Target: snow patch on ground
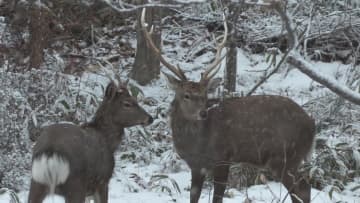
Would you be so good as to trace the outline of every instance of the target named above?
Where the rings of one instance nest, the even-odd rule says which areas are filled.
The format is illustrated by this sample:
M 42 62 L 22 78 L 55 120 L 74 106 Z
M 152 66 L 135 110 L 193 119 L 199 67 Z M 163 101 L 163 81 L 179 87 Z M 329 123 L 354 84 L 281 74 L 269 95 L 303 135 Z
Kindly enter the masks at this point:
M 189 203 L 189 198 L 190 194 L 189 190 L 191 177 L 190 176 L 190 171 L 185 171 L 177 173 L 167 174 L 170 178 L 175 180 L 181 190 L 180 193 L 173 191 L 171 195 L 166 192 L 161 190 L 160 186 L 156 187 L 149 185 L 145 185 L 147 188 L 138 189 L 137 191 L 132 191 L 134 186 L 134 180 L 131 174 L 136 173 L 143 179 L 143 183 L 148 183 L 152 175 L 157 174 L 161 167 L 158 165 L 154 164 L 147 166 L 139 167 L 135 164 L 131 164 L 119 163 L 124 167 L 116 171 L 110 183 L 109 203 L 151 203 L 155 202 L 160 203 L 168 203 L 172 202 L 185 203 Z M 239 191 L 234 189 L 230 189 L 225 193 L 229 195 L 224 199 L 224 203 L 236 203 L 243 202 L 247 198 L 255 203 L 283 202 L 284 197 L 287 199 L 283 203 L 291 203 L 290 197 L 287 194 L 287 190 L 280 183 L 274 182 L 270 182 L 265 185 L 256 185 L 244 190 Z M 340 194 L 334 191 L 331 199 L 328 191 L 319 191 L 315 189 L 312 189 L 312 203 L 329 203 L 334 202 L 356 203 L 360 201 L 360 196 L 356 197 L 354 193 L 347 191 Z M 203 189 L 199 203 L 206 203 L 211 202 L 212 194 L 212 190 L 207 189 Z M 44 202 L 45 203 L 63 203 L 64 199 L 59 196 L 48 196 Z M 8 194 L 0 195 L 0 203 L 8 203 L 10 202 Z M 21 202 L 26 202 L 27 198 L 28 192 L 21 192 L 19 194 Z

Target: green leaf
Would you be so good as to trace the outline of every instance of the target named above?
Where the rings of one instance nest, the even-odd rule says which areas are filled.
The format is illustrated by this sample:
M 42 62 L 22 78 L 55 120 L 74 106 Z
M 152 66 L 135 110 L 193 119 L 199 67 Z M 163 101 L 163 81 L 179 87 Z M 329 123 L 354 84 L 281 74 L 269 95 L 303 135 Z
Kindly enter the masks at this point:
M 70 105 L 64 100 L 60 100 L 62 101 L 58 102 L 64 106 L 66 110 L 70 110 Z
M 11 198 L 10 203 L 20 203 L 20 200 L 17 194 L 13 191 L 10 192 L 10 196 Z
M 329 192 L 330 199 L 334 198 L 333 197 L 333 193 L 334 191 L 339 192 L 340 192 L 340 190 L 337 186 L 333 186 L 333 188 L 332 186 Z
M 360 189 L 360 185 L 358 185 L 350 189 L 353 193 L 354 192 L 359 189 Z
M 267 64 L 269 62 L 270 58 L 272 55 L 270 54 L 268 55 L 267 55 L 265 60 Z
M 4 194 L 9 190 L 7 188 L 0 188 L 0 195 Z
M 10 199 L 10 203 L 20 203 L 20 200 L 16 192 L 10 189 L 6 188 L 0 188 L 0 195 L 7 193 L 9 193 Z
M 350 144 L 346 143 L 342 142 L 344 143 L 339 143 L 335 145 L 336 148 L 345 147 L 346 147 Z
M 277 58 L 276 60 L 276 54 L 274 52 L 272 62 L 273 67 L 274 66 L 276 66 L 277 60 L 276 62 Z
M 156 181 L 169 178 L 167 175 L 164 175 L 161 174 L 157 175 L 153 175 L 151 178 L 151 180 Z
M 180 194 L 181 194 L 181 192 L 180 188 L 178 184 L 175 180 L 171 178 L 170 181 L 171 181 L 173 186 L 176 190 L 177 193 Z
M 137 131 L 141 137 L 142 137 L 144 141 L 150 144 L 152 143 L 151 140 L 151 133 L 147 131 L 143 126 L 142 129 L 138 128 L 137 127 Z
M 139 95 L 144 95 L 143 91 L 138 87 L 132 84 L 129 84 L 130 90 L 131 95 L 135 97 L 136 99 L 138 96 Z

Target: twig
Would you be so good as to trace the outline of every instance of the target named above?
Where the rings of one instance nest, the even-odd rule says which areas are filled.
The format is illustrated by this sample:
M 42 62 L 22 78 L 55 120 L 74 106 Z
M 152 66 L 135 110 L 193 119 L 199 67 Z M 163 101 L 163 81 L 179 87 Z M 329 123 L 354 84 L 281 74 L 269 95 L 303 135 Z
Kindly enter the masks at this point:
M 290 51 L 291 50 L 287 50 L 275 68 L 267 75 L 263 77 L 262 78 L 246 95 L 246 96 L 250 96 L 251 95 L 255 92 L 258 87 L 259 87 L 265 82 L 274 74 L 277 72 L 286 59 Z
M 305 58 L 308 58 L 307 47 L 308 41 L 308 37 L 310 33 L 312 21 L 313 15 L 314 3 L 313 3 L 310 10 L 310 16 L 309 18 L 307 27 L 304 40 L 304 52 Z
M 138 9 L 147 8 L 152 8 L 156 7 L 165 8 L 180 8 L 184 5 L 170 4 L 152 3 L 151 3 L 140 5 L 135 5 L 124 3 L 122 4 L 128 6 L 128 8 L 119 8 L 115 6 L 108 1 L 107 0 L 103 0 L 103 2 L 107 4 L 110 7 L 116 11 L 120 13 L 134 12 L 138 10 Z
M 282 64 L 286 61 L 287 57 L 292 50 L 298 43 L 297 37 L 294 35 L 290 35 L 288 41 L 288 45 L 289 45 L 287 50 L 277 65 L 268 75 L 263 77 L 246 95 L 247 96 L 249 96 L 255 92 L 257 88 L 267 81 L 268 77 L 269 78 L 278 71 Z M 265 1 L 259 1 L 257 2 L 261 4 L 257 4 L 257 5 L 261 5 L 269 7 L 273 7 L 276 10 L 283 11 L 283 7 L 280 1 L 275 0 L 269 3 L 267 2 L 269 1 L 263 2 Z M 292 29 L 292 26 L 289 20 L 288 22 L 284 23 L 286 30 Z M 282 19 L 285 18 L 286 18 L 286 12 L 279 12 L 280 15 Z

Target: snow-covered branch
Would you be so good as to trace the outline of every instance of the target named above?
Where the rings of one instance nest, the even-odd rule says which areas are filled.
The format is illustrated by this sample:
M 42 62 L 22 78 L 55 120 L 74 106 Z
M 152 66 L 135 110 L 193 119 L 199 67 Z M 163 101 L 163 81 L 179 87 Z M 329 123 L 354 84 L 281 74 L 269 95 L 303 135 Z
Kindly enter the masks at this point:
M 358 105 L 360 105 L 360 94 L 343 85 L 340 85 L 338 81 L 333 78 L 321 73 L 312 67 L 312 64 L 311 64 L 307 61 L 297 52 L 292 51 L 294 52 L 291 52 L 287 59 L 288 63 L 294 66 L 314 80 L 321 84 L 325 86 L 335 93 L 349 101 L 354 103 Z
M 287 32 L 288 40 L 288 49 L 290 53 L 287 59 L 287 62 L 292 65 L 311 78 L 315 81 L 323 85 L 338 95 L 351 102 L 355 104 L 360 105 L 360 93 L 356 92 L 345 86 L 341 84 L 336 80 L 316 70 L 312 65 L 312 64 L 305 60 L 295 48 L 298 46 L 298 39 L 294 31 L 291 19 L 287 13 L 285 9 L 282 1 L 278 0 L 274 0 L 269 4 L 270 0 L 262 0 L 260 4 L 264 6 L 268 6 L 275 9 L 279 14 L 283 22 L 285 28 Z M 268 4 L 264 4 L 265 1 Z
M 290 53 L 287 59 L 288 63 L 294 66 L 307 75 L 315 81 L 323 85 L 338 95 L 355 104 L 360 105 L 360 94 L 341 84 L 336 80 L 328 76 L 323 74 L 315 69 L 312 65 L 301 56 L 299 52 L 294 49 Z M 280 3 L 274 3 L 274 7 L 281 17 L 285 26 L 289 40 L 289 48 L 293 49 L 292 48 L 297 46 L 297 38 L 295 33 L 291 25 L 291 21 L 289 16 L 284 9 L 281 8 Z

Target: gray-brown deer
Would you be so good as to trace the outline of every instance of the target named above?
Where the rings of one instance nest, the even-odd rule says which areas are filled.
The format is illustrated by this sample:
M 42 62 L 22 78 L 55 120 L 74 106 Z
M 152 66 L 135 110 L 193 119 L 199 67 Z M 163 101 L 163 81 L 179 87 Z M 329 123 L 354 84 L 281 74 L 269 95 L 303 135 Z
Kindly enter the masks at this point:
M 192 182 L 191 180 L 190 202 L 194 203 L 198 202 L 206 173 L 210 170 L 213 174 L 214 190 L 213 203 L 221 203 L 224 195 L 230 166 L 233 163 L 246 163 L 261 167 L 269 168 L 288 190 L 294 203 L 299 202 L 309 203 L 311 186 L 298 174 L 298 167 L 309 154 L 313 146 L 315 131 L 315 123 L 298 104 L 288 98 L 280 96 L 252 96 L 214 100 L 210 101 L 207 96 L 208 90 L 213 85 L 212 79 L 219 68 L 218 66 L 222 59 L 221 52 L 225 45 L 228 27 L 224 19 L 224 27 L 225 32 L 223 40 L 218 46 L 214 61 L 205 69 L 199 82 L 189 81 L 181 69 L 167 62 L 162 56 L 160 51 L 154 44 L 145 23 L 145 8 L 141 18 L 141 26 L 148 44 L 158 56 L 163 65 L 169 69 L 176 77 L 165 73 L 169 83 L 175 92 L 175 97 L 171 105 L 170 115 L 172 134 L 176 150 L 180 157 L 185 160 L 191 170 Z M 210 103 L 214 104 L 209 109 Z
M 136 125 L 147 125 L 152 123 L 152 117 L 142 108 L 138 104 L 135 98 L 130 95 L 124 84 L 117 85 L 112 81 L 106 88 L 103 100 L 96 113 L 92 121 L 80 126 L 71 124 L 55 124 L 45 127 L 38 138 L 33 150 L 32 177 L 28 203 L 41 203 L 48 194 L 57 194 L 65 197 L 65 203 L 84 203 L 86 196 L 93 196 L 96 203 L 107 203 L 108 199 L 108 185 L 114 169 L 114 153 L 121 141 L 124 132 L 124 128 Z

